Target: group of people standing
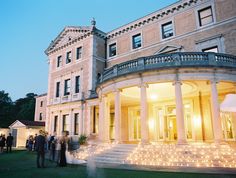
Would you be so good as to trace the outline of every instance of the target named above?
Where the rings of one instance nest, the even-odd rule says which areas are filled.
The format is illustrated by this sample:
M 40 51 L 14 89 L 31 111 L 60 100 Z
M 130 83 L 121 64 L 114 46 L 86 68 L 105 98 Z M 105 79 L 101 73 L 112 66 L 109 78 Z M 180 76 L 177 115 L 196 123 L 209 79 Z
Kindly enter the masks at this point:
M 10 132 L 9 134 L 6 139 L 4 134 L 1 134 L 0 137 L 0 153 L 3 153 L 5 145 L 6 147 L 6 151 L 7 153 L 12 152 L 13 138 L 13 137 Z
M 35 140 L 37 136 L 37 134 L 34 135 L 36 136 L 30 135 L 26 141 L 26 147 L 28 151 L 35 151 L 35 145 L 36 147 Z
M 54 135 L 52 136 L 47 137 L 45 133 L 41 130 L 40 130 L 39 134 L 35 139 L 35 149 L 37 152 L 37 166 L 38 168 L 45 167 L 44 163 L 45 157 L 45 153 L 48 149 L 49 153 L 49 158 L 51 161 L 55 161 L 57 162 L 57 166 L 59 166 L 63 167 L 67 165 L 66 160 L 66 152 L 68 140 L 68 132 L 63 132 L 63 133 L 62 137 L 59 138 Z

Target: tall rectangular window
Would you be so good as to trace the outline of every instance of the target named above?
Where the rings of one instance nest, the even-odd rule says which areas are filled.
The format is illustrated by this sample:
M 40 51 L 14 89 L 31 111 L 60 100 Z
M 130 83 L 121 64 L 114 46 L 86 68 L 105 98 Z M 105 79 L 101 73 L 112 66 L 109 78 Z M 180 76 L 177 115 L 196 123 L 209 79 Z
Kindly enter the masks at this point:
M 78 135 L 79 133 L 79 113 L 75 113 L 74 116 L 74 135 Z
M 58 116 L 55 116 L 54 119 L 54 132 L 57 132 L 58 124 Z
M 80 89 L 80 76 L 76 76 L 75 79 L 75 93 L 79 93 Z
M 202 26 L 209 24 L 213 22 L 213 15 L 211 6 L 207 7 L 198 11 L 199 21 L 199 25 Z
M 43 107 L 43 101 L 40 102 L 40 107 Z
M 58 56 L 57 59 L 57 67 L 60 67 L 62 64 L 62 56 Z
M 76 59 L 78 59 L 82 58 L 82 47 L 78 47 L 76 50 Z
M 69 131 L 69 115 L 67 114 L 65 115 L 63 115 L 62 122 L 62 131 Z
M 109 57 L 112 57 L 116 55 L 116 43 L 112 43 L 114 44 L 109 45 Z
M 70 94 L 70 90 L 71 84 L 70 83 L 70 79 L 68 79 L 64 81 L 64 96 L 69 95 Z
M 133 49 L 135 49 L 141 47 L 142 43 L 141 38 L 141 34 L 140 33 L 138 34 L 133 36 L 132 39 L 132 43 Z
M 70 50 L 68 53 L 67 51 L 66 58 L 66 64 L 70 63 L 72 58 L 72 54 Z
M 218 47 L 216 46 L 212 46 L 214 47 L 210 47 L 208 48 L 202 49 L 202 52 L 213 52 L 218 53 Z
M 39 119 L 41 122 L 42 118 L 42 113 L 40 113 L 39 115 Z
M 173 31 L 173 27 L 172 22 L 169 22 L 162 25 L 162 38 L 164 39 L 170 37 L 174 35 Z
M 56 82 L 56 97 L 59 97 L 60 95 L 60 82 Z

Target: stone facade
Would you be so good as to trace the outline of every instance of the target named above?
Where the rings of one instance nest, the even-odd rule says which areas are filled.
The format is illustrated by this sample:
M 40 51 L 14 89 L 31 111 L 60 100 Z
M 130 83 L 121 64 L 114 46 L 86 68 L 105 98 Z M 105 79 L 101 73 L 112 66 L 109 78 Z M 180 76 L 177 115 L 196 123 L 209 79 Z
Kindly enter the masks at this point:
M 35 114 L 34 121 L 40 121 L 45 122 L 46 118 L 46 114 L 47 102 L 47 94 L 41 94 L 43 95 L 36 96 L 35 99 L 36 99 L 35 106 Z
M 95 140 L 108 141 L 113 140 L 121 142 L 175 141 L 181 144 L 190 141 L 210 141 L 221 142 L 223 138 L 235 141 L 236 137 L 234 133 L 236 129 L 235 123 L 231 123 L 230 128 L 221 127 L 222 123 L 227 123 L 232 121 L 227 117 L 220 116 L 218 99 L 222 101 L 227 93 L 235 93 L 236 75 L 235 71 L 236 39 L 235 33 L 236 29 L 236 2 L 232 0 L 223 1 L 219 0 L 183 0 L 109 32 L 105 33 L 96 28 L 94 19 L 90 27 L 66 27 L 50 45 L 45 52 L 48 56 L 49 68 L 47 104 L 46 130 L 51 134 L 56 134 L 60 135 L 62 131 L 68 130 L 71 136 L 78 136 L 84 133 Z M 170 96 L 166 94 L 165 90 L 170 92 Z

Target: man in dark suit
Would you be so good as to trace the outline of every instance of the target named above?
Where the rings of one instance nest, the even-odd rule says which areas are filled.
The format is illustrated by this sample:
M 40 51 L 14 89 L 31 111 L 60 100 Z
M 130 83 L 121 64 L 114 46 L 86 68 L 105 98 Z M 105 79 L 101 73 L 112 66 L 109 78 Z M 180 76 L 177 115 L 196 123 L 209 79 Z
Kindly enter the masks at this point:
M 35 139 L 36 148 L 37 154 L 37 167 L 39 168 L 43 167 L 42 168 L 46 167 L 44 166 L 45 154 L 45 148 L 46 140 L 44 136 L 43 135 L 43 131 L 41 130 L 40 129 L 39 134 Z M 40 162 L 40 158 L 41 160 L 41 165 Z
M 7 149 L 7 153 L 9 152 L 13 152 L 12 151 L 13 137 L 10 132 L 9 135 L 6 140 Z

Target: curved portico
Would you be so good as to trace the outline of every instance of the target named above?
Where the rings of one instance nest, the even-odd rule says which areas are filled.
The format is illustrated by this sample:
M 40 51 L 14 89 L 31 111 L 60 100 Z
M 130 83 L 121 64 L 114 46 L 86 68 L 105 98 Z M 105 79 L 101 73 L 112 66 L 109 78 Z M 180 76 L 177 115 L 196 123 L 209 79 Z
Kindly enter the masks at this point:
M 207 141 L 222 142 L 225 137 L 227 131 L 222 127 L 218 101 L 222 99 L 227 93 L 235 93 L 236 73 L 236 57 L 230 55 L 211 53 L 172 53 L 174 54 L 158 55 L 140 58 L 116 65 L 108 69 L 101 75 L 97 89 L 100 101 L 99 108 L 99 122 L 98 126 L 99 134 L 99 138 L 104 141 L 114 140 L 118 142 L 140 142 L 145 143 L 154 141 L 175 142 L 183 145 L 189 141 Z

